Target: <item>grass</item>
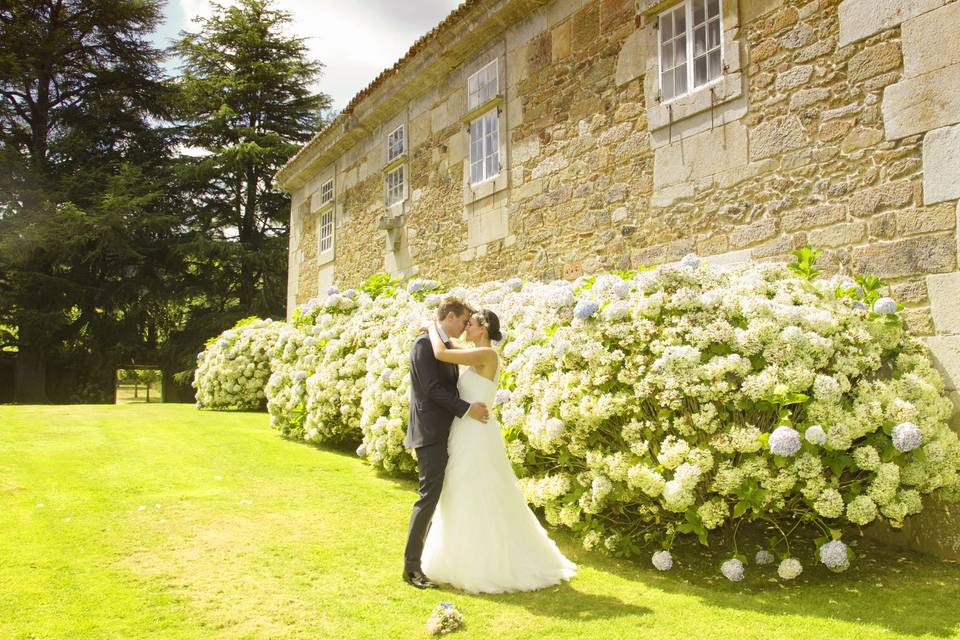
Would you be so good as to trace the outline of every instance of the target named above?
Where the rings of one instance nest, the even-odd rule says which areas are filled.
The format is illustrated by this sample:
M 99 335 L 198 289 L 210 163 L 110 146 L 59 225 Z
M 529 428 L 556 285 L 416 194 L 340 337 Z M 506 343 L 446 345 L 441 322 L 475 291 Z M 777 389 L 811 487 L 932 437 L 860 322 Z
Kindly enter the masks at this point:
M 655 638 L 659 640 L 703 638 L 960 638 L 960 566 L 860 544 L 856 565 L 846 574 L 833 575 L 804 557 L 805 572 L 795 583 L 777 583 L 774 570 L 748 567 L 748 580 L 734 585 L 718 575 L 722 555 L 708 555 L 693 546 L 676 552 L 677 568 L 663 575 L 646 563 L 634 564 L 586 553 L 564 534 L 553 533 L 564 552 L 580 566 L 580 574 L 568 584 L 534 593 L 488 596 L 416 590 L 400 582 L 402 548 L 415 488 L 412 482 L 378 475 L 351 454 L 284 441 L 268 428 L 265 414 L 199 412 L 187 405 L 141 405 L 115 406 L 0 406 L 0 639 L 184 638 L 426 638 L 425 620 L 439 600 L 452 600 L 467 616 L 462 638 Z

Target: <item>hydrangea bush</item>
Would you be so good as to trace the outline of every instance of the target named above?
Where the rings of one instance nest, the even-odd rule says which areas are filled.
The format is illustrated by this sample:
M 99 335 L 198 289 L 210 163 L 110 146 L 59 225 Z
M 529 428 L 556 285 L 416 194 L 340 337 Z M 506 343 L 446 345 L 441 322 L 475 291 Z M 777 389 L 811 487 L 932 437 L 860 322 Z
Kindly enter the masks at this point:
M 207 341 L 205 350 L 198 354 L 196 368 L 192 385 L 196 390 L 197 408 L 223 410 L 254 410 L 263 408 L 265 400 L 265 386 L 271 374 L 270 363 L 270 354 L 279 335 L 287 326 L 281 322 L 253 317 L 241 320 L 234 327 Z
M 496 411 L 525 497 L 551 524 L 572 529 L 587 548 L 633 557 L 649 544 L 661 548 L 652 561 L 662 571 L 673 565 L 668 551 L 677 535 L 691 534 L 706 544 L 746 522 L 779 532 L 769 547 L 779 555 L 778 575 L 788 581 L 803 570 L 789 543 L 793 531 L 818 530 L 811 559 L 839 572 L 847 567 L 853 552 L 839 538 L 877 520 L 897 527 L 923 507 L 922 496 L 936 492 L 955 498 L 959 488 L 960 444 L 946 423 L 952 409 L 922 341 L 906 332 L 899 318 L 900 304 L 879 294 L 884 284 L 871 276 L 820 278 L 815 252 L 805 248 L 792 265 L 754 264 L 717 268 L 691 255 L 676 265 L 539 284 L 515 279 L 450 290 L 474 306 L 497 311 L 505 336 Z M 405 288 L 381 282 L 372 293 L 330 291 L 324 301 L 307 303 L 277 342 L 268 392 L 272 420 L 283 432 L 315 440 L 352 438 L 373 467 L 413 473 L 416 459 L 402 445 L 408 414 L 409 350 L 418 328 L 432 316 L 441 297 L 438 283 L 416 279 Z M 737 552 L 734 535 L 734 556 L 721 573 L 734 581 L 742 578 L 749 558 Z M 773 565 L 777 557 L 768 551 L 754 560 Z

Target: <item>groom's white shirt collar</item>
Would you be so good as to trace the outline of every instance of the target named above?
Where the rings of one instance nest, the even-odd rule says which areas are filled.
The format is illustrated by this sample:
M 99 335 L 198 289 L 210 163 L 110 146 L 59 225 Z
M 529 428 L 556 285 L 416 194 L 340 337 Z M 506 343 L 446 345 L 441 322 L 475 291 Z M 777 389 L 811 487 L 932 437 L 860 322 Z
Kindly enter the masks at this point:
M 448 337 L 440 324 L 436 323 L 436 327 L 439 334 L 441 338 L 444 343 L 449 343 L 450 341 Z

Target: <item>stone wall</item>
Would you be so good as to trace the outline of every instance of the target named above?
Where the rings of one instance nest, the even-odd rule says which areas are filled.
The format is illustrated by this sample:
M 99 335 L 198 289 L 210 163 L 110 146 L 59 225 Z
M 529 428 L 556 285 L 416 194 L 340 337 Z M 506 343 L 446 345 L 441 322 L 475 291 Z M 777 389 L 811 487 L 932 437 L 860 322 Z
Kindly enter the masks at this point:
M 657 0 L 491 0 L 476 2 L 460 23 L 447 26 L 449 41 L 442 53 L 429 50 L 365 99 L 339 132 L 325 132 L 330 144 L 288 170 L 295 210 L 291 244 L 291 310 L 335 281 L 349 287 L 380 271 L 460 282 L 519 275 L 547 279 L 671 262 L 692 251 L 714 262 L 786 259 L 792 250 L 807 243 L 824 249 L 827 268 L 848 272 L 871 271 L 888 281 L 911 329 L 927 337 L 956 405 L 960 406 L 960 280 L 957 227 L 960 192 L 960 49 L 954 45 L 960 21 L 960 0 L 722 0 L 725 73 L 719 83 L 667 104 L 659 103 L 656 15 L 674 2 Z M 494 57 L 501 66 L 502 176 L 482 190 L 467 185 L 466 77 Z M 383 204 L 384 137 L 399 124 L 406 124 L 409 142 L 407 198 L 390 210 Z M 333 255 L 317 260 L 314 194 L 327 175 L 336 178 L 336 230 Z M 890 538 L 960 558 L 960 540 L 934 533 L 935 527 L 919 526 Z M 923 517 L 958 524 L 946 511 L 932 512 Z

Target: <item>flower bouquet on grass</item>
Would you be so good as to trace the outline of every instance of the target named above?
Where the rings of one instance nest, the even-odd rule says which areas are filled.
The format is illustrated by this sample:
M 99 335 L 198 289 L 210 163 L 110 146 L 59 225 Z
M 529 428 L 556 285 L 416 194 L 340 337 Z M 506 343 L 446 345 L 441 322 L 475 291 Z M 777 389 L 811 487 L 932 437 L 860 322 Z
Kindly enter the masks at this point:
M 427 630 L 434 635 L 440 635 L 449 633 L 458 630 L 463 624 L 463 616 L 461 612 L 455 608 L 453 604 L 449 602 L 441 602 L 433 611 L 427 623 Z

